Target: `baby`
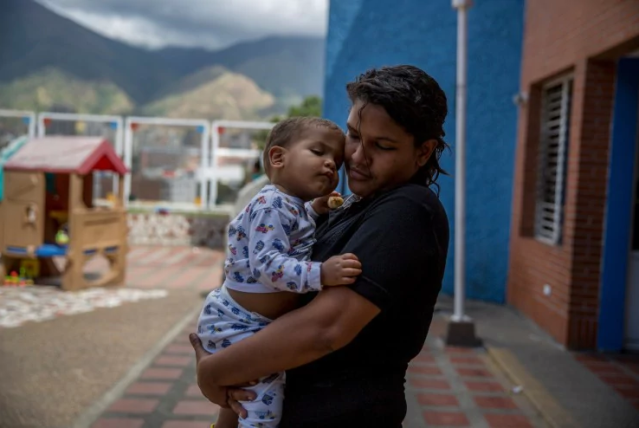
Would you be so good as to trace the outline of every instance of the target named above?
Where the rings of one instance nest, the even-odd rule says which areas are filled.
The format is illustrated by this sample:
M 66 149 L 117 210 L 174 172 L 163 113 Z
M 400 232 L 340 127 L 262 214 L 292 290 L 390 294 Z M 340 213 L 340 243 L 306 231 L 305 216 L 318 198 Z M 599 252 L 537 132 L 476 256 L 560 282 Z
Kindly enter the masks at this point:
M 322 287 L 352 284 L 361 272 L 361 264 L 353 253 L 335 256 L 322 263 L 309 261 L 314 242 L 315 222 L 319 215 L 324 214 L 335 204 L 334 191 L 338 183 L 338 171 L 343 162 L 345 135 L 336 124 L 324 119 L 299 117 L 285 120 L 277 124 L 269 135 L 264 152 L 264 166 L 271 183 L 262 189 L 230 224 L 228 231 L 228 251 L 225 266 L 226 279 L 221 287 L 208 295 L 199 319 L 198 332 L 204 346 L 210 352 L 216 352 L 254 334 L 278 317 L 297 307 L 298 294 L 319 291 Z M 286 374 L 282 372 L 261 379 L 252 389 L 258 397 L 253 401 L 242 403 L 248 413 L 247 418 L 239 418 L 239 427 L 277 427 L 281 418 Z M 221 428 L 238 425 L 236 415 L 228 409 L 222 409 L 216 425 Z

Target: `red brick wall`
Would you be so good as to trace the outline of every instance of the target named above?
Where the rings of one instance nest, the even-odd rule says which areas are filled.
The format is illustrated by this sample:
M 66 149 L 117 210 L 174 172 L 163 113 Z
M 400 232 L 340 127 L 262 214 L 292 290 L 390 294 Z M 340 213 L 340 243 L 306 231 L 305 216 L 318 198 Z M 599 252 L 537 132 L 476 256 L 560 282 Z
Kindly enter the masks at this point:
M 508 295 L 509 302 L 520 309 L 560 342 L 573 349 L 595 348 L 608 159 L 616 58 L 639 45 L 639 1 L 633 0 L 536 0 L 526 2 L 526 17 L 522 66 L 521 90 L 529 93 L 529 102 L 520 108 L 518 132 Z M 557 247 L 533 239 L 535 187 L 539 138 L 539 103 L 541 83 L 569 71 L 574 75 L 562 243 Z M 551 285 L 551 296 L 542 295 L 544 284 Z

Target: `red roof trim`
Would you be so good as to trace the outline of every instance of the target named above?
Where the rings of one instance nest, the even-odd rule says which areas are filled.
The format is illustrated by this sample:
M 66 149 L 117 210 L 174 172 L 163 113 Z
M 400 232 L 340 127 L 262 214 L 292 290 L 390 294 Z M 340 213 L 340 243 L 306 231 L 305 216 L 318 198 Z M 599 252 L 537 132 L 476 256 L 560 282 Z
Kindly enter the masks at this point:
M 38 171 L 52 173 L 74 173 L 85 175 L 93 171 L 112 171 L 118 174 L 126 174 L 128 170 L 121 158 L 116 153 L 109 141 L 105 139 L 93 137 L 85 137 L 71 136 L 69 137 L 47 137 L 30 140 L 19 150 L 15 154 L 4 166 L 4 170 L 23 171 Z M 53 144 L 64 142 L 68 153 L 70 143 L 73 144 L 74 139 L 84 143 L 85 149 L 87 144 L 94 144 L 88 156 L 82 160 L 82 163 L 73 168 L 58 167 L 43 165 L 44 161 L 42 157 L 35 162 L 41 165 L 28 165 L 26 160 L 20 158 L 21 151 L 27 149 L 33 151 L 33 144 Z M 55 158 L 56 151 L 47 146 L 47 156 L 50 152 L 53 158 Z M 52 141 L 41 141 L 44 139 Z M 63 153 L 58 155 L 63 157 Z

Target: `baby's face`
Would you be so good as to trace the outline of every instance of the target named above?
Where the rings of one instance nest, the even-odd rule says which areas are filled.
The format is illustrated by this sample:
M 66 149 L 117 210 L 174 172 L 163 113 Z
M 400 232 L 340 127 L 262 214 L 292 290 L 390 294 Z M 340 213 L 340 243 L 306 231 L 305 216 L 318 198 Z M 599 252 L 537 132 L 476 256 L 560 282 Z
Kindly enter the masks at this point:
M 339 182 L 338 171 L 343 163 L 345 138 L 342 132 L 323 127 L 313 127 L 303 132 L 300 139 L 287 148 L 286 162 L 282 177 L 286 182 L 285 186 L 304 200 L 308 200 L 329 194 L 336 188 Z

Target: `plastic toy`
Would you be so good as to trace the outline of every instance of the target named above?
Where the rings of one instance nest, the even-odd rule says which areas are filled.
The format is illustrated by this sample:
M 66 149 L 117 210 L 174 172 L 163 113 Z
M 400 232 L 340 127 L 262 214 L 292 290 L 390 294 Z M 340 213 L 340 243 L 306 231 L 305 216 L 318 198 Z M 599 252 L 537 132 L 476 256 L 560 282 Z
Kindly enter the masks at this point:
M 4 286 L 17 286 L 15 287 L 29 286 L 34 284 L 33 280 L 25 277 L 22 273 L 19 276 L 17 272 L 12 271 L 10 275 L 6 276 L 3 282 Z
M 12 283 L 33 280 L 30 276 L 36 274 L 49 277 L 60 276 L 62 290 L 74 290 L 124 282 L 127 247 L 127 233 L 126 214 L 123 203 L 123 177 L 127 169 L 108 141 L 100 137 L 57 136 L 31 139 L 19 148 L 4 165 L 4 199 L 0 201 L 0 278 L 4 277 Z M 111 171 L 119 176 L 117 196 L 111 207 L 93 207 L 93 171 Z M 83 266 L 88 259 L 99 254 L 103 256 L 110 262 L 110 271 L 94 281 L 86 279 L 83 273 Z M 61 272 L 53 261 L 53 257 L 63 257 L 67 260 Z
M 68 224 L 66 224 L 60 228 L 57 232 L 55 236 L 55 242 L 59 245 L 68 245 L 69 240 L 68 231 Z

